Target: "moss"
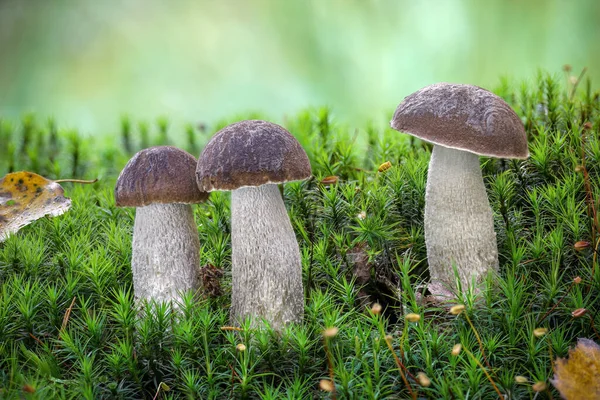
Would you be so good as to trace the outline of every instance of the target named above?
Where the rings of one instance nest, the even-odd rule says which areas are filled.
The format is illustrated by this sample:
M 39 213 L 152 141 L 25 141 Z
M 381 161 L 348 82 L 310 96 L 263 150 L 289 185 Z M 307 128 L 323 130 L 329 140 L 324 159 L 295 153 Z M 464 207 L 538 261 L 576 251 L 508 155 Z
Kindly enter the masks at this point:
M 130 264 L 133 210 L 115 208 L 112 190 L 118 173 L 130 157 L 114 140 L 80 136 L 51 124 L 40 125 L 29 114 L 23 124 L 2 122 L 2 134 L 8 145 L 0 147 L 0 171 L 33 169 L 35 152 L 39 172 L 52 180 L 73 173 L 80 178 L 103 178 L 89 187 L 64 184 L 74 206 L 66 215 L 38 220 L 0 244 L 0 385 L 3 398 L 154 398 L 162 398 L 328 398 L 330 394 L 319 389 L 320 379 L 334 379 L 337 398 L 407 398 L 410 390 L 426 398 L 498 398 L 484 367 L 501 393 L 517 398 L 532 396 L 531 384 L 552 377 L 552 357 L 564 357 L 579 336 L 599 340 L 600 271 L 594 249 L 600 235 L 595 215 L 600 193 L 600 100 L 593 88 L 583 85 L 571 96 L 572 88 L 541 72 L 533 85 L 502 83 L 502 94 L 522 118 L 527 129 L 531 156 L 526 161 L 481 160 L 484 179 L 494 214 L 499 249 L 500 273 L 479 293 L 462 287 L 467 319 L 425 301 L 428 297 L 417 289 L 428 279 L 423 232 L 423 205 L 429 150 L 407 136 L 370 125 L 357 137 L 325 109 L 306 111 L 288 119 L 288 128 L 306 148 L 316 179 L 285 185 L 284 199 L 300 245 L 306 298 L 305 322 L 278 334 L 269 329 L 253 330 L 250 321 L 239 330 L 227 328 L 230 287 L 230 215 L 228 194 L 212 194 L 208 203 L 193 207 L 201 244 L 201 265 L 225 271 L 213 296 L 184 295 L 177 315 L 167 305 L 148 303 L 142 311 L 134 309 Z M 127 140 L 131 149 L 177 138 L 171 133 L 166 137 L 167 121 L 159 121 L 164 130 L 155 141 L 136 123 L 128 123 Z M 410 312 L 422 316 L 418 322 L 405 325 L 403 315 Z M 422 371 L 432 383 L 423 388 L 414 380 Z M 338 327 L 335 337 L 328 338 L 326 352 L 323 330 Z M 326 186 L 319 183 L 326 176 L 339 176 L 338 183 Z M 582 308 L 589 310 L 585 317 L 575 319 L 570 312 Z M 374 301 L 384 305 L 380 315 L 369 311 Z M 548 328 L 548 333 L 539 339 L 533 335 L 536 328 Z M 454 356 L 452 350 L 459 342 L 466 351 Z M 379 173 L 378 166 L 389 161 L 392 167 Z M 572 246 L 581 240 L 593 244 L 582 248 Z M 44 139 L 33 140 L 31 132 L 42 132 Z M 515 383 L 515 376 L 526 376 L 527 383 Z M 203 144 L 188 140 L 190 147 Z

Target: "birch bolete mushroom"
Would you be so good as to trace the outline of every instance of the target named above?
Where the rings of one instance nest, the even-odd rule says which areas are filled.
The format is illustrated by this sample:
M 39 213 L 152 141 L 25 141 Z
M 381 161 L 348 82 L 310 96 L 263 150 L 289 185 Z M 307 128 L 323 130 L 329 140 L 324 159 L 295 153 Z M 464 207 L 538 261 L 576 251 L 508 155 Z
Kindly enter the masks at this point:
M 279 330 L 288 323 L 301 321 L 303 313 L 303 292 L 301 259 L 298 243 L 277 184 L 311 177 L 311 167 L 307 155 L 296 139 L 281 126 L 261 120 L 248 120 L 229 125 L 215 134 L 200 155 L 196 172 L 198 185 L 202 191 L 226 190 L 231 191 L 232 291 L 231 320 L 235 324 L 250 316 L 256 319 L 265 319 L 274 329 Z
M 137 207 L 134 224 L 132 247 L 132 266 L 134 293 L 137 300 L 144 299 L 160 301 L 168 301 L 177 299 L 181 291 L 198 288 L 199 253 L 200 249 L 197 229 L 190 204 L 205 201 L 209 194 L 199 191 L 195 178 L 196 158 L 184 151 L 170 146 L 158 146 L 142 150 L 133 156 L 121 172 L 116 183 L 114 195 L 117 207 Z
M 524 159 L 529 155 L 526 134 L 521 120 L 506 102 L 498 96 L 477 86 L 445 83 L 438 83 L 424 88 L 406 97 L 398 106 L 391 122 L 392 128 L 434 144 L 428 171 L 424 219 L 427 255 L 431 280 L 429 290 L 435 296 L 447 295 L 449 290 L 456 289 L 456 281 L 453 269 L 455 264 L 462 285 L 481 280 L 487 273 L 498 269 L 498 252 L 492 211 L 486 193 L 479 162 L 479 156 Z

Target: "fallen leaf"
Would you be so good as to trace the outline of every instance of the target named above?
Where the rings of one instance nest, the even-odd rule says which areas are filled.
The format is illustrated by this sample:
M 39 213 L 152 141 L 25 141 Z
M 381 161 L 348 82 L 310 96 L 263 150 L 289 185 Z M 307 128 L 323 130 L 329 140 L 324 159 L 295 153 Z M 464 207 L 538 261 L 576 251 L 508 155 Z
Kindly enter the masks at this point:
M 64 197 L 64 190 L 59 184 L 34 173 L 23 171 L 8 174 L 0 180 L 0 242 L 6 240 L 10 234 L 14 233 L 30 223 L 46 215 L 57 216 L 66 212 L 71 207 L 71 200 Z
M 600 399 L 600 346 L 592 340 L 579 337 L 577 346 L 569 351 L 568 359 L 564 358 L 558 358 L 555 362 L 555 376 L 550 382 L 556 387 L 563 398 L 569 400 L 588 400 Z

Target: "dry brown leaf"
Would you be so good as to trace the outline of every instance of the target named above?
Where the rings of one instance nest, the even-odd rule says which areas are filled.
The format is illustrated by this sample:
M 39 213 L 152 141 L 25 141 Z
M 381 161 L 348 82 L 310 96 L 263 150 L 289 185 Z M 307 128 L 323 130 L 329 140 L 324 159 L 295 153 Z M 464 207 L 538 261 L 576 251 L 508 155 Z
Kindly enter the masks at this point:
M 558 358 L 555 362 L 555 372 L 554 379 L 550 381 L 558 390 L 563 399 L 572 400 L 595 400 L 600 399 L 600 346 L 592 340 L 579 337 L 577 346 L 569 351 L 568 359 L 564 358 Z
M 0 180 L 0 242 L 6 240 L 10 234 L 15 232 L 32 222 L 46 215 L 57 216 L 66 212 L 71 207 L 71 200 L 64 197 L 64 190 L 59 184 L 34 173 L 23 171 L 8 174 Z
M 221 280 L 223 276 L 223 271 L 211 264 L 208 264 L 200 268 L 200 277 L 201 285 L 203 289 L 203 294 L 208 297 L 215 298 L 222 295 Z

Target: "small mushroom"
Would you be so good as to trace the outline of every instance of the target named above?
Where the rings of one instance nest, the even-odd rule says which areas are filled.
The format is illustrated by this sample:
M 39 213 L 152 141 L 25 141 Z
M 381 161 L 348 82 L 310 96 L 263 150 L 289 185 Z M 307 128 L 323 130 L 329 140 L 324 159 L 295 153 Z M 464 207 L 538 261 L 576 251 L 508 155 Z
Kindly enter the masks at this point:
M 479 162 L 479 155 L 490 157 L 524 159 L 529 155 L 526 134 L 521 120 L 508 104 L 495 94 L 476 86 L 444 83 L 438 83 L 424 88 L 406 97 L 398 106 L 391 122 L 391 127 L 434 144 L 428 172 L 424 221 L 428 263 L 431 277 L 429 288 L 433 295 L 444 296 L 448 294 L 447 289 L 456 289 L 453 263 L 457 269 L 462 285 L 470 284 L 473 278 L 479 282 L 489 271 L 498 270 L 498 252 L 492 211 L 486 193 Z
M 197 229 L 190 204 L 205 201 L 209 194 L 199 191 L 195 179 L 196 158 L 184 151 L 171 146 L 158 146 L 142 150 L 133 156 L 121 172 L 116 184 L 114 195 L 117 207 L 137 207 L 134 225 L 132 257 L 132 268 L 135 299 L 153 299 L 157 301 L 170 301 L 178 298 L 179 292 L 198 288 L 199 253 L 200 247 Z
M 237 324 L 247 317 L 264 318 L 274 329 L 279 330 L 287 323 L 300 321 L 303 314 L 303 292 L 301 259 L 298 243 L 277 184 L 311 177 L 311 168 L 307 155 L 295 138 L 281 126 L 261 120 L 249 120 L 230 125 L 217 132 L 203 150 L 198 162 L 197 181 L 201 191 L 231 190 L 232 290 L 231 321 Z

